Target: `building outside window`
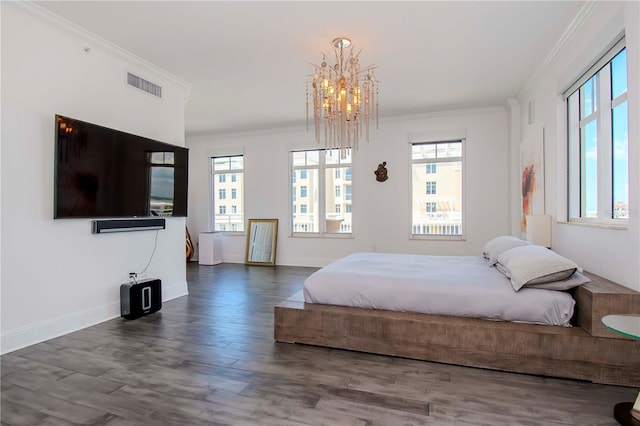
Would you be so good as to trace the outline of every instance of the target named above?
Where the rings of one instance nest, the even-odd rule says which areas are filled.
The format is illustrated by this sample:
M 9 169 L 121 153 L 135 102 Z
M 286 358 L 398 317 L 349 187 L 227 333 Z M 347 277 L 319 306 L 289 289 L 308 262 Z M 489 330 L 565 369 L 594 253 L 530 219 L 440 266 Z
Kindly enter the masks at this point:
M 572 222 L 625 225 L 629 216 L 629 169 L 627 81 L 627 62 L 625 39 L 622 39 L 564 93 L 566 99 L 568 138 L 568 220 Z
M 242 155 L 233 156 L 214 157 L 211 159 L 212 177 L 212 211 L 216 213 L 212 216 L 212 229 L 216 231 L 244 232 L 244 199 L 243 195 L 244 167 L 244 160 Z M 227 201 L 227 191 L 230 191 L 233 204 Z
M 441 236 L 461 237 L 463 229 L 463 140 L 436 142 L 420 142 L 411 144 L 412 180 L 411 178 L 412 210 L 411 233 L 413 237 L 426 236 Z
M 290 155 L 291 167 L 291 191 L 292 233 L 335 234 L 350 234 L 352 229 L 351 198 L 352 191 L 351 174 L 351 154 L 348 150 L 343 159 L 338 149 L 320 149 L 316 150 L 293 151 Z M 307 177 L 302 186 L 298 183 L 303 175 Z M 300 196 L 301 200 L 297 201 L 295 195 L 299 191 Z M 295 210 L 299 202 L 300 208 Z M 307 209 L 302 209 L 303 204 Z

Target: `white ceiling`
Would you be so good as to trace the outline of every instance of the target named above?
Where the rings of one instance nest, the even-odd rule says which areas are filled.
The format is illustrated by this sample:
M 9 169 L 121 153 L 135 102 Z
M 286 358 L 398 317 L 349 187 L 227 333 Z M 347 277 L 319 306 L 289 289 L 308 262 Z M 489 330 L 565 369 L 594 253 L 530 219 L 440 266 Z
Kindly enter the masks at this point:
M 260 129 L 302 124 L 305 119 L 305 82 L 311 72 L 310 62 L 319 63 L 322 51 L 331 54 L 331 40 L 340 35 L 350 37 L 356 49 L 362 49 L 361 65 L 377 64 L 376 76 L 383 81 L 380 88 L 380 115 L 385 116 L 504 104 L 506 99 L 515 96 L 551 51 L 584 3 L 580 1 L 446 1 L 403 2 L 363 1 L 346 2 L 268 1 L 38 1 L 39 5 L 191 83 L 191 90 L 185 113 L 187 135 Z

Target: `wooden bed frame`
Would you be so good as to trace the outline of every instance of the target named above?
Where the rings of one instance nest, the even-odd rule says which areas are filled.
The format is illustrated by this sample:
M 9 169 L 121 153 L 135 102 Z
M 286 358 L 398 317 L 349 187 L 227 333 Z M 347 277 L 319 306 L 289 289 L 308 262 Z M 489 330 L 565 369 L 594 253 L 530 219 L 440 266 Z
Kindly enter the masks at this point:
M 576 309 L 573 320 L 574 327 L 548 326 L 435 315 L 367 309 L 330 305 L 304 303 L 299 296 L 288 299 L 275 306 L 274 336 L 277 342 L 299 343 L 491 369 L 556 377 L 586 380 L 599 383 L 640 387 L 640 342 L 608 330 L 600 321 L 603 316 L 609 314 L 640 314 L 640 293 L 597 276 L 585 273 L 593 280 L 575 290 Z

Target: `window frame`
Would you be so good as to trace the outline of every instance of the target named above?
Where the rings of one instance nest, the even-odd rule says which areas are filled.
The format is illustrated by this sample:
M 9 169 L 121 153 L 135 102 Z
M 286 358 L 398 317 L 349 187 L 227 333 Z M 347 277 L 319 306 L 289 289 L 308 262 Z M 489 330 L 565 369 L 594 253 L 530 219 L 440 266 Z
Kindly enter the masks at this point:
M 209 194 L 210 199 L 209 208 L 209 230 L 212 232 L 223 232 L 227 234 L 245 235 L 245 220 L 246 217 L 244 195 L 245 179 L 245 166 L 246 156 L 242 153 L 216 154 L 209 154 L 210 189 Z M 242 229 L 238 230 L 238 222 L 228 222 L 229 229 L 216 229 L 216 215 L 221 214 L 219 209 L 222 205 L 216 205 L 216 196 L 222 189 L 225 194 L 225 198 L 220 200 L 225 200 L 225 211 L 224 215 L 241 215 L 241 225 Z M 228 159 L 229 163 L 229 169 L 215 170 L 215 159 Z M 236 191 L 236 199 L 229 198 L 231 191 L 227 191 L 228 188 L 220 188 L 221 185 L 237 185 L 240 191 Z M 240 157 L 242 160 L 242 168 L 238 169 L 232 167 L 234 157 Z M 228 213 L 232 210 L 229 206 L 236 206 L 236 213 Z M 231 175 L 232 179 L 226 179 L 226 175 Z M 238 175 L 243 175 L 239 180 Z M 225 174 L 225 178 L 219 178 Z M 238 209 L 242 213 L 237 213 Z
M 409 180 L 408 178 L 409 192 L 408 202 L 409 230 L 409 239 L 414 240 L 422 240 L 465 241 L 467 229 L 466 212 L 466 145 L 467 139 L 465 130 L 457 130 L 431 133 L 410 135 L 409 139 L 408 154 Z M 453 229 L 462 229 L 459 234 L 414 234 L 413 211 L 413 186 L 412 169 L 415 164 L 438 163 L 454 162 L 458 160 L 461 164 L 461 205 L 460 224 L 454 224 L 448 225 Z M 432 158 L 416 160 L 413 159 L 413 145 L 435 144 L 456 143 L 457 142 L 461 143 L 461 153 L 459 157 L 454 157 Z M 428 173 L 425 165 L 425 174 L 431 178 L 434 174 Z M 424 194 L 426 191 L 426 183 L 422 190 Z
M 615 108 L 628 101 L 628 50 L 626 50 L 626 41 L 624 36 L 607 49 L 605 53 L 563 93 L 566 134 L 566 222 L 573 224 L 586 225 L 598 227 L 602 226 L 626 229 L 629 223 L 629 217 L 615 218 L 615 201 L 613 169 L 614 151 L 614 112 Z M 595 188 L 596 217 L 587 217 L 585 174 L 586 172 L 583 133 L 588 125 L 596 122 L 596 176 Z M 626 66 L 627 86 L 625 91 L 612 99 L 613 76 L 611 70 L 613 60 L 625 49 L 627 57 Z M 583 91 L 589 81 L 596 81 L 592 95 L 595 99 L 595 108 L 591 105 L 591 112 L 580 119 L 584 104 Z M 628 130 L 629 130 L 629 114 L 627 109 L 627 152 L 626 163 L 627 188 L 630 182 L 629 178 L 630 166 Z M 629 193 L 627 193 L 627 213 L 629 210 Z
M 353 221 L 352 208 L 353 200 L 351 195 L 348 204 L 345 203 L 345 209 L 341 214 L 351 214 L 351 232 L 327 232 L 326 223 L 327 207 L 326 192 L 327 188 L 326 175 L 327 171 L 332 170 L 332 174 L 335 178 L 335 171 L 341 169 L 349 169 L 350 174 L 345 171 L 345 176 L 341 179 L 346 183 L 350 183 L 345 188 L 345 192 L 353 187 L 353 152 L 351 152 L 351 160 L 347 163 L 340 162 L 327 164 L 326 157 L 326 151 L 335 151 L 340 156 L 340 150 L 332 148 L 304 148 L 300 149 L 289 149 L 289 179 L 288 183 L 289 189 L 289 234 L 291 237 L 314 238 L 353 238 Z M 318 178 L 318 218 L 320 231 L 314 232 L 298 232 L 294 231 L 294 202 L 300 202 L 300 199 L 296 200 L 293 184 L 296 170 L 304 170 L 317 170 Z M 299 153 L 302 152 L 317 152 L 319 160 L 317 165 L 294 166 L 294 153 Z M 307 197 L 312 197 L 308 192 L 307 188 Z

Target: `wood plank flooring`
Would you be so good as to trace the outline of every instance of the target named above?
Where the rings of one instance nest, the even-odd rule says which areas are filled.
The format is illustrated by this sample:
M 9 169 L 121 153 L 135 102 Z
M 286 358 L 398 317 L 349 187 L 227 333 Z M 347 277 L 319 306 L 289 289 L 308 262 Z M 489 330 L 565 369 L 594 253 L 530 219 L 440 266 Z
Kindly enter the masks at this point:
M 234 264 L 202 266 L 192 263 L 186 268 L 190 295 L 165 303 L 159 312 L 134 321 L 117 319 L 1 356 L 1 425 L 204 425 L 221 424 L 244 425 L 556 425 L 617 425 L 611 414 L 616 402 L 634 400 L 637 389 L 492 371 L 300 345 L 273 342 L 273 306 L 300 290 L 304 280 L 315 268 L 249 266 Z

